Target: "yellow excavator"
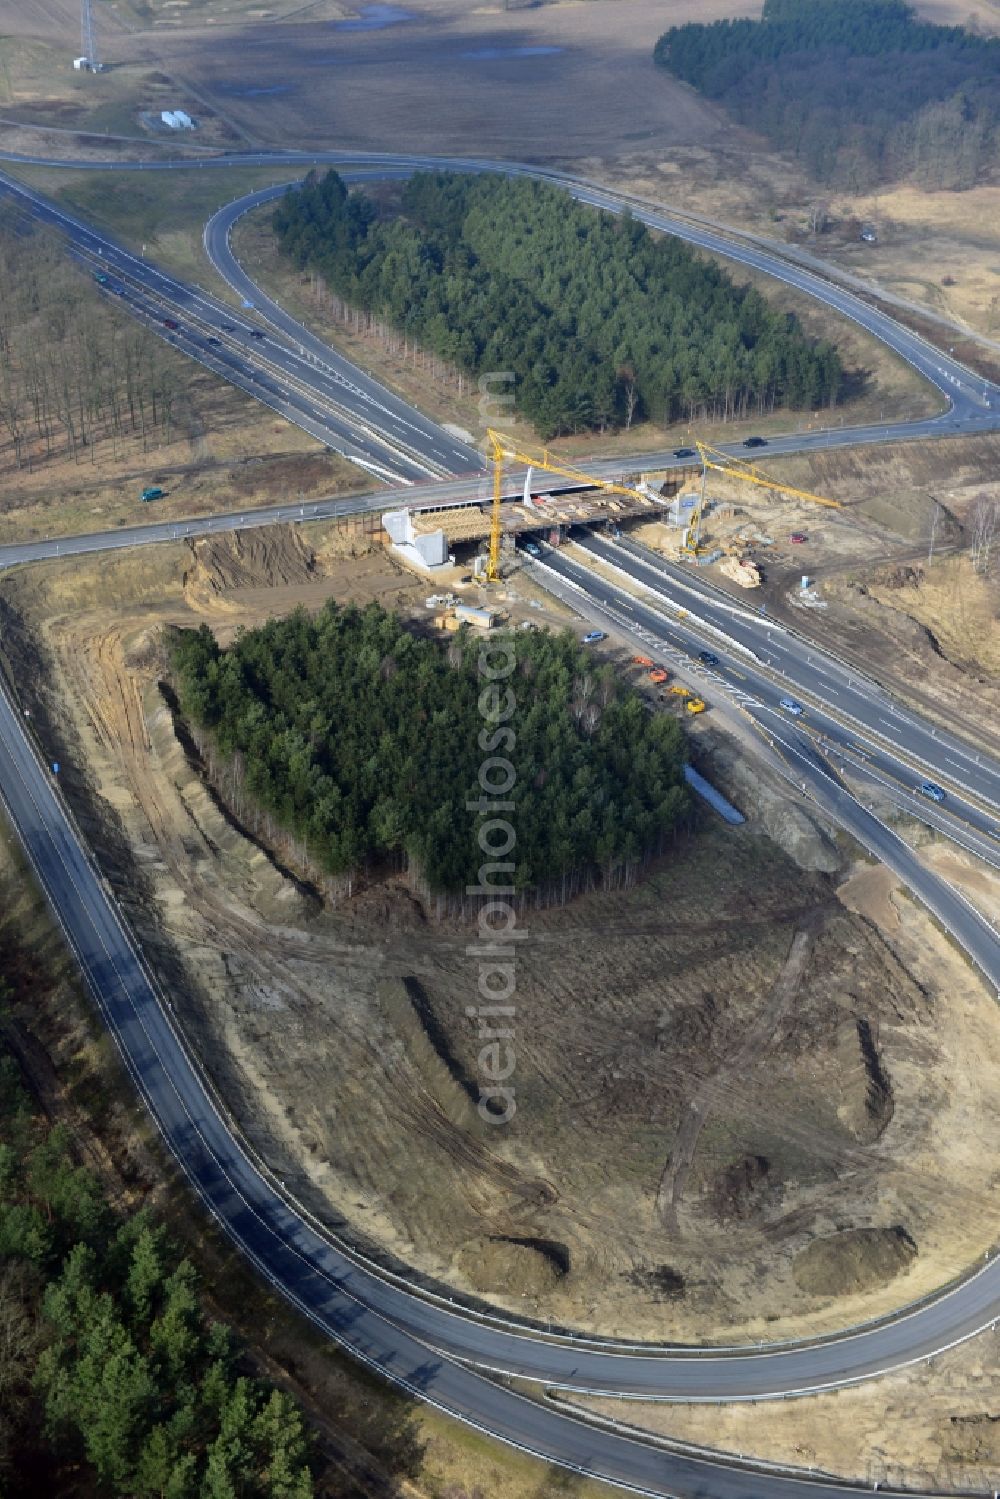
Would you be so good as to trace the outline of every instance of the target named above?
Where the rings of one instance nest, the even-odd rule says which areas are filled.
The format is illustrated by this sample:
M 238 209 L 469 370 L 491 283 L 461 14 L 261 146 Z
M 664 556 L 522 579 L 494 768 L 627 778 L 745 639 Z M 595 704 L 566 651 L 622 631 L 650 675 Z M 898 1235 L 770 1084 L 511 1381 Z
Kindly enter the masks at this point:
M 488 429 L 487 436 L 493 471 L 493 497 L 486 578 L 490 582 L 500 582 L 500 561 L 504 467 L 507 462 L 518 463 L 552 473 L 589 488 L 599 488 L 605 492 L 648 501 L 649 496 L 638 488 L 602 479 L 558 460 L 545 448 L 535 449 L 493 429 Z M 709 468 L 762 487 L 833 508 L 843 508 L 840 502 L 766 478 L 749 465 L 701 442 L 695 442 L 702 468 L 701 493 L 685 535 L 681 550 L 686 556 L 697 557 L 701 551 L 701 526 L 705 500 L 705 481 Z

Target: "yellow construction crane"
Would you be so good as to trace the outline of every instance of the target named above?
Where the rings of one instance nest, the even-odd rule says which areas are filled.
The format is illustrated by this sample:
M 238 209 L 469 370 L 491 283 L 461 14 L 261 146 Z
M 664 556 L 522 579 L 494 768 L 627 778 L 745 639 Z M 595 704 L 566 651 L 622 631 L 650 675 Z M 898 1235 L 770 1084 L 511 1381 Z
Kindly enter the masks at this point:
M 702 466 L 701 493 L 685 536 L 682 550 L 692 556 L 698 555 L 700 545 L 701 525 L 704 509 L 707 471 L 711 469 L 755 485 L 832 508 L 843 508 L 841 502 L 767 478 L 759 474 L 752 465 L 696 440 L 695 444 Z
M 607 481 L 568 466 L 556 460 L 547 449 L 532 449 L 493 429 L 488 429 L 487 433 L 493 470 L 493 496 L 488 561 L 486 577 L 489 582 L 500 582 L 499 558 L 502 531 L 501 516 L 504 462 L 511 461 L 556 474 L 590 488 L 600 488 L 606 492 L 624 495 L 630 498 L 647 498 L 641 490 Z
M 496 430 L 488 429 L 487 434 L 493 470 L 493 498 L 486 578 L 491 582 L 500 582 L 500 553 L 504 463 L 510 461 L 556 474 L 580 485 L 647 501 L 649 496 L 640 489 L 605 480 L 556 460 L 547 449 L 533 449 Z M 838 501 L 768 479 L 758 474 L 752 466 L 700 442 L 695 442 L 703 470 L 701 495 L 686 533 L 682 550 L 693 556 L 698 556 L 701 522 L 705 498 L 705 480 L 708 469 L 720 471 L 753 484 L 833 508 L 844 508 Z

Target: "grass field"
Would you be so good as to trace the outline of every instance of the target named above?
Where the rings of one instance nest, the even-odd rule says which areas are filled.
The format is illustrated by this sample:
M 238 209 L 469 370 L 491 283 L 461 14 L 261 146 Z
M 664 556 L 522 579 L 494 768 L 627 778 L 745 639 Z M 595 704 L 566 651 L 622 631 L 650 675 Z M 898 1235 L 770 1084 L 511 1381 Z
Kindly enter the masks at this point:
M 297 175 L 292 169 L 197 169 L 155 174 L 132 174 L 116 176 L 103 173 L 16 166 L 13 174 L 120 239 L 133 251 L 146 254 L 172 272 L 223 293 L 204 253 L 201 237 L 205 221 L 218 208 L 236 197 Z
M 98 74 L 74 71 L 71 63 L 79 45 L 78 21 L 70 34 L 74 40 L 70 47 L 51 40 L 51 28 L 41 36 L 0 36 L 0 113 L 5 121 L 84 132 L 96 137 L 120 137 L 178 148 L 176 137 L 159 125 L 159 112 L 166 108 L 185 107 L 197 120 L 197 132 L 181 142 L 185 146 L 238 146 L 240 134 L 204 99 L 175 77 L 150 64 L 148 53 L 117 62 Z M 102 41 L 100 22 L 102 18 L 98 10 L 98 35 Z
M 508 11 L 500 0 L 470 7 L 464 0 L 408 0 L 397 23 L 374 28 L 337 25 L 363 11 L 363 0 L 272 0 L 121 0 L 115 9 L 99 5 L 98 31 L 109 72 L 98 79 L 74 76 L 69 64 L 78 44 L 78 10 L 71 0 L 25 0 L 5 7 L 7 69 L 0 60 L 0 91 L 25 119 L 138 135 L 137 111 L 166 91 L 202 119 L 201 142 L 245 140 L 303 148 L 332 144 L 385 149 L 404 141 L 413 149 L 490 151 L 524 157 L 631 155 L 637 150 L 748 143 L 722 113 L 654 67 L 651 48 L 668 24 L 760 13 L 759 0 L 675 0 L 667 9 L 657 0 L 590 0 L 586 3 L 544 3 Z M 1000 29 L 996 0 L 926 0 L 917 8 L 936 22 L 974 22 L 984 30 Z
M 704 142 L 726 128 L 714 110 L 655 70 L 651 50 L 665 19 L 657 0 L 600 0 L 578 5 L 545 5 L 507 13 L 501 6 L 471 7 L 458 0 L 417 0 L 405 7 L 412 18 L 379 30 L 338 30 L 329 6 L 248 6 L 139 4 L 133 1 L 136 30 L 108 25 L 104 53 L 115 69 L 152 66 L 237 138 L 306 149 L 321 144 L 380 148 L 405 141 L 413 149 L 466 151 L 473 147 L 518 155 L 552 156 L 570 143 L 595 151 L 608 144 L 626 149 L 637 140 Z M 96 93 L 65 74 L 79 35 L 66 0 L 27 0 L 16 24 L 19 35 L 48 41 L 52 35 L 51 2 L 65 15 L 66 59 L 50 70 L 59 83 L 35 87 L 51 124 L 70 123 L 69 106 Z M 723 16 L 733 10 L 732 0 L 678 0 L 671 12 L 679 18 Z

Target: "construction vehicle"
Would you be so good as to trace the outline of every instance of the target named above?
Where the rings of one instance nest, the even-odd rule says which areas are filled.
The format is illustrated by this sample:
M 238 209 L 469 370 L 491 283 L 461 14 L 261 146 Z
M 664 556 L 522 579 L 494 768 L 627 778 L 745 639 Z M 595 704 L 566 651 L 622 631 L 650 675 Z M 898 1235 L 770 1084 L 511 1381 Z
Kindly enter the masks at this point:
M 649 668 L 654 665 L 653 659 L 643 655 L 637 655 L 632 658 L 632 664 L 637 666 Z
M 667 681 L 669 673 L 661 667 L 656 667 L 649 671 L 649 679 L 655 684 L 661 684 Z
M 706 704 L 702 699 L 694 697 L 689 697 L 685 703 L 686 711 L 691 714 L 699 714 L 706 711 Z
M 669 693 L 682 698 L 687 699 L 693 696 L 692 692 L 686 687 L 678 683 L 674 683 L 668 689 Z

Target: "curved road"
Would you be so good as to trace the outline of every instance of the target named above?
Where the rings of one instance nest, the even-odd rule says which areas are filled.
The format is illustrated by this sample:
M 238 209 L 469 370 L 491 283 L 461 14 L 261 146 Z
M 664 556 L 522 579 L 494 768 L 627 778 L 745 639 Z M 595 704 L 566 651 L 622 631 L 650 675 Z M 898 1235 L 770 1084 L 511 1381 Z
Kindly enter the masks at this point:
M 581 202 L 618 214 L 626 208 L 647 226 L 771 276 L 820 301 L 856 323 L 884 343 L 942 393 L 950 408 L 940 416 L 915 421 L 822 430 L 769 441 L 775 451 L 808 451 L 816 448 L 941 435 L 945 432 L 987 430 L 1000 427 L 1000 387 L 983 378 L 853 292 L 805 268 L 783 260 L 752 243 L 736 241 L 710 229 L 628 201 L 623 195 L 529 167 L 486 160 L 409 157 L 384 157 L 380 165 L 341 171 L 346 181 L 407 176 L 418 170 L 450 168 L 525 176 L 558 182 Z M 222 208 L 206 223 L 204 247 L 216 270 L 232 288 L 267 309 L 267 316 L 297 340 L 306 330 L 261 291 L 230 250 L 229 237 L 233 225 L 248 212 L 283 195 L 294 182 L 255 191 Z M 372 160 L 359 154 L 340 158 L 352 163 Z M 320 350 L 329 347 L 316 340 Z
M 734 1465 L 672 1454 L 585 1424 L 530 1401 L 465 1366 L 496 1369 L 567 1388 L 643 1394 L 666 1399 L 751 1399 L 829 1388 L 927 1357 L 1000 1319 L 1000 1260 L 990 1260 L 977 1274 L 901 1317 L 817 1342 L 748 1350 L 632 1350 L 581 1340 L 543 1338 L 470 1316 L 412 1292 L 372 1270 L 322 1236 L 246 1153 L 217 1111 L 113 902 L 69 821 L 50 777 L 30 747 L 17 711 L 4 692 L 0 696 L 0 793 L 132 1077 L 168 1143 L 205 1205 L 260 1271 L 303 1312 L 361 1358 L 410 1391 L 490 1433 L 559 1463 L 656 1495 L 711 1495 L 728 1499 L 855 1492 L 850 1486 L 739 1471 Z M 834 286 L 821 282 L 826 302 L 841 296 L 859 304 L 845 314 L 876 321 L 875 332 L 924 372 L 954 402 L 949 416 L 909 426 L 924 433 L 1000 426 L 996 392 L 901 327 Z M 819 763 L 810 742 L 781 725 L 782 742 L 839 820 L 890 863 L 913 858 Z M 949 918 L 984 968 L 1000 980 L 1000 944 L 963 901 Z M 407 171 L 430 163 L 410 157 L 372 159 L 371 166 Z M 583 185 L 573 189 L 586 200 L 613 207 L 613 195 Z M 239 164 L 303 164 L 303 157 L 238 157 Z M 722 253 L 738 259 L 766 254 L 719 240 Z M 171 163 L 113 164 L 115 170 L 170 170 Z M 682 224 L 682 237 L 705 243 L 714 236 Z M 453 163 L 484 171 L 500 165 L 476 161 Z M 666 216 L 648 215 L 654 227 L 672 229 Z M 359 159 L 331 152 L 332 164 Z M 794 271 L 799 286 L 810 273 Z
M 334 166 L 355 179 L 407 175 L 420 170 L 456 170 L 525 176 L 562 186 L 580 201 L 616 214 L 627 210 L 650 227 L 764 273 L 829 306 L 877 337 L 939 390 L 951 406 L 942 416 L 919 421 L 848 429 L 833 429 L 790 437 L 785 451 L 941 434 L 945 432 L 988 430 L 1000 427 L 1000 387 L 984 379 L 851 290 L 803 266 L 785 260 L 752 241 L 733 238 L 704 225 L 678 218 L 611 190 L 550 169 L 481 157 L 434 157 L 411 154 L 334 151 L 312 153 L 270 151 L 216 157 L 205 160 L 166 160 L 98 163 L 77 159 L 59 159 L 0 152 L 0 159 L 10 163 L 80 171 L 153 172 L 240 167 L 294 167 L 303 173 L 315 165 Z M 223 261 L 228 227 L 248 209 L 285 191 L 285 185 L 252 193 L 219 212 L 206 236 Z M 279 308 L 280 322 L 298 342 L 304 329 Z M 223 273 L 254 286 L 230 255 Z M 329 360 L 330 348 L 320 343 L 324 359 Z

